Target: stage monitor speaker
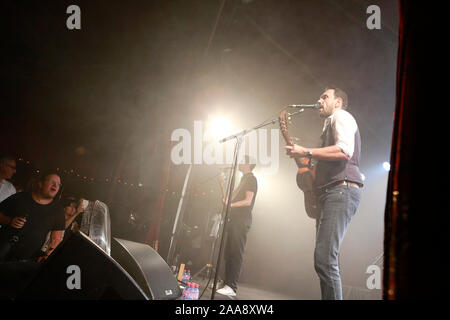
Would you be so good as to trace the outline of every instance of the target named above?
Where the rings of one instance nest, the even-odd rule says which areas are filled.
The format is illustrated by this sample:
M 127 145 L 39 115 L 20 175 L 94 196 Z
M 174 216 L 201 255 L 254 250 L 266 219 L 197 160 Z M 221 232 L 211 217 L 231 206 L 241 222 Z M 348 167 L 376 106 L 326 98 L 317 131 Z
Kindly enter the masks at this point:
M 115 238 L 113 238 L 111 245 L 111 257 L 116 261 L 131 275 L 148 297 L 155 300 L 168 299 L 175 299 L 181 296 L 181 292 L 176 278 L 170 268 L 162 258 L 153 248 L 146 244 Z
M 31 300 L 47 299 L 58 300 L 144 300 L 152 299 L 141 288 L 133 278 L 126 272 L 122 266 L 111 257 L 82 232 L 77 232 L 59 245 L 43 264 L 26 288 L 16 296 L 16 300 L 26 299 Z

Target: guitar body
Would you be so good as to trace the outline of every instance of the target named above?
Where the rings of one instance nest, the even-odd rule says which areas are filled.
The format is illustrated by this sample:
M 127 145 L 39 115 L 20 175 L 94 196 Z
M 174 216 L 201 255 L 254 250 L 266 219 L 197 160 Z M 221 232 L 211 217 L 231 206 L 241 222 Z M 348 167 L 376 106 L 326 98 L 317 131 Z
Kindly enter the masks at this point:
M 308 217 L 315 219 L 319 216 L 319 212 L 316 195 L 313 186 L 315 174 L 315 170 L 307 168 L 299 168 L 296 176 L 297 186 L 303 191 L 304 195 L 304 199 L 305 209 Z
M 311 164 L 311 159 L 307 158 L 294 158 L 299 169 L 298 168 L 296 179 L 298 188 L 303 191 L 304 195 L 304 199 L 305 209 L 308 216 L 309 217 L 314 219 L 318 218 L 320 214 L 316 195 L 314 191 L 315 168 Z M 289 135 L 287 128 L 286 110 L 282 110 L 279 116 L 280 127 L 283 136 L 285 140 L 286 144 L 292 146 L 293 144 Z

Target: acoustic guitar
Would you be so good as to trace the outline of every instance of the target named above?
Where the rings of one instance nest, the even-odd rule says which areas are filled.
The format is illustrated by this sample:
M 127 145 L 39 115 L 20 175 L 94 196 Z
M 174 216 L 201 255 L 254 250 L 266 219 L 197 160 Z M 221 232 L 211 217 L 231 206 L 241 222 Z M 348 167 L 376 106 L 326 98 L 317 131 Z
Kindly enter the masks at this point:
M 314 192 L 314 188 L 315 168 L 311 163 L 311 159 L 307 157 L 301 158 L 294 158 L 298 168 L 296 179 L 297 185 L 304 193 L 304 200 L 306 212 L 309 217 L 315 219 L 319 216 L 319 211 L 317 203 L 317 199 Z M 288 131 L 288 114 L 286 109 L 283 109 L 279 115 L 279 123 L 283 138 L 284 138 L 286 145 L 290 146 L 294 145 Z

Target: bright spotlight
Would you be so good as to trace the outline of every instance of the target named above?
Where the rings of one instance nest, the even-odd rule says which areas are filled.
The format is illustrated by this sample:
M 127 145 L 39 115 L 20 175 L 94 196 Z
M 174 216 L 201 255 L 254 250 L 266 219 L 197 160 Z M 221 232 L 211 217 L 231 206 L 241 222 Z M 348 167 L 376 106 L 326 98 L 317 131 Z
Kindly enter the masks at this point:
M 361 173 L 361 177 L 362 181 L 365 181 L 366 178 L 364 174 Z
M 390 163 L 388 162 L 384 162 L 383 165 L 383 169 L 384 167 L 385 171 L 390 171 Z
M 209 121 L 205 133 L 205 139 L 208 140 L 218 140 L 223 138 L 231 134 L 232 133 L 231 129 L 231 125 L 229 121 L 225 118 L 221 117 L 216 117 Z

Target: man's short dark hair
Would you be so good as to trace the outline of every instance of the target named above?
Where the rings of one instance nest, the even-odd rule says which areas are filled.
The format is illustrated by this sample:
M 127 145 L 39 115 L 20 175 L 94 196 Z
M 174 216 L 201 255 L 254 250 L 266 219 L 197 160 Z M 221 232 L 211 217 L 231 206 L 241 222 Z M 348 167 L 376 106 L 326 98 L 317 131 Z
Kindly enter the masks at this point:
M 37 180 L 39 182 L 44 182 L 47 178 L 48 176 L 53 175 L 57 175 L 62 181 L 61 176 L 59 173 L 49 170 L 51 171 L 45 171 L 40 174 Z
M 348 98 L 347 93 L 343 90 L 333 85 L 331 85 L 326 87 L 325 91 L 328 90 L 334 90 L 334 94 L 335 98 L 341 98 L 342 100 L 342 109 L 346 109 L 348 105 Z
M 29 181 L 28 182 L 26 190 L 29 191 L 37 191 L 38 189 L 38 184 L 39 182 L 43 183 L 47 178 L 48 176 L 52 175 L 56 175 L 61 178 L 61 182 L 62 184 L 62 179 L 60 174 L 54 171 L 48 170 L 50 171 L 46 171 L 40 172 L 40 174 L 36 176 L 31 177 Z M 62 188 L 57 192 L 61 195 L 62 189 Z

